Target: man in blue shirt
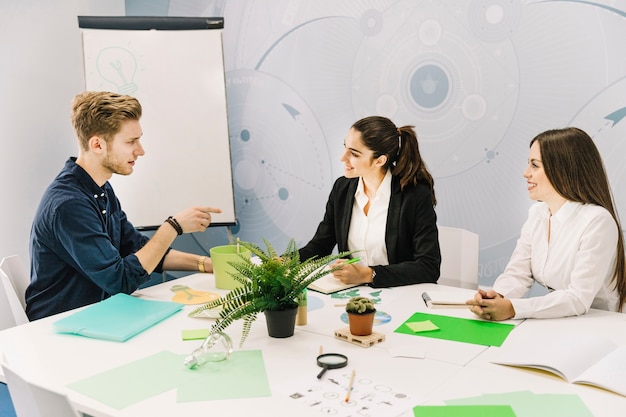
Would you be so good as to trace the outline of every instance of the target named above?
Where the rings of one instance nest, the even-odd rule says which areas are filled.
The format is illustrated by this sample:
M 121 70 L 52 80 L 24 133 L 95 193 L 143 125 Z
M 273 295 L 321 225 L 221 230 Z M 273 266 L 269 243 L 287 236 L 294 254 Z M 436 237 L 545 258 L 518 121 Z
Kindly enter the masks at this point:
M 72 103 L 72 120 L 79 143 L 78 158 L 69 158 L 61 172 L 44 193 L 33 222 L 30 241 L 31 265 L 31 282 L 26 291 L 27 313 L 30 321 L 100 301 L 117 293 L 131 293 L 150 278 L 150 273 L 164 270 L 196 270 L 202 272 L 212 272 L 212 261 L 206 257 L 174 250 L 170 246 L 178 234 L 205 231 L 211 220 L 211 213 L 220 213 L 220 209 L 204 206 L 189 208 L 167 219 L 150 238 L 139 233 L 128 220 L 108 180 L 113 174 L 128 175 L 132 173 L 136 160 L 145 153 L 141 143 L 142 130 L 139 122 L 142 112 L 141 104 L 133 97 L 106 92 L 84 92 L 76 96 Z

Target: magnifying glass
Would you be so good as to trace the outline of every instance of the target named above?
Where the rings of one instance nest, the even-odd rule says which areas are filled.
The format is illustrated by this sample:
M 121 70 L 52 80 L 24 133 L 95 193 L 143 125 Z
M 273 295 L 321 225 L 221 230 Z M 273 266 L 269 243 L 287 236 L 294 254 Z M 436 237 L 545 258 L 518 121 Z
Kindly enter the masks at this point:
M 321 379 L 325 372 L 329 369 L 336 369 L 345 367 L 348 363 L 348 359 L 346 355 L 335 353 L 325 353 L 327 354 L 322 354 L 317 357 L 317 365 L 323 368 L 317 376 L 318 379 Z

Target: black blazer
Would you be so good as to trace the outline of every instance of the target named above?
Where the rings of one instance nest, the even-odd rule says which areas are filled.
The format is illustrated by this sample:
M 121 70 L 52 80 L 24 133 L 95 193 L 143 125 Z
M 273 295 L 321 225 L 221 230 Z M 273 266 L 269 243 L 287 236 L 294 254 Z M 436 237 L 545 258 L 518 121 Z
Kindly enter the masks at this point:
M 387 266 L 371 266 L 377 272 L 372 287 L 387 287 L 421 283 L 435 283 L 439 277 L 441 258 L 436 221 L 436 215 L 433 205 L 429 186 L 425 183 L 419 183 L 414 186 L 408 185 L 401 191 L 398 177 L 392 177 L 391 191 L 386 228 L 385 241 L 389 262 Z M 313 256 L 321 257 L 330 254 L 336 245 L 339 252 L 348 251 L 347 241 L 354 199 L 359 179 L 340 177 L 335 182 L 327 203 L 325 215 L 311 241 L 299 251 L 301 259 L 307 259 Z

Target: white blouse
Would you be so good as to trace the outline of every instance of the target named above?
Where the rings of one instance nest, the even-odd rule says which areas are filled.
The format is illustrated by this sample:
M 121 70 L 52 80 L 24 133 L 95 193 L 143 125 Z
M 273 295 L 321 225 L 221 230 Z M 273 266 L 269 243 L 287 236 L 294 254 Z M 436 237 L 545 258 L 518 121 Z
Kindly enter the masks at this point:
M 526 318 L 545 318 L 562 317 L 585 314 L 590 307 L 612 311 L 617 311 L 618 294 L 611 283 L 616 263 L 618 228 L 610 213 L 599 206 L 568 201 L 551 217 L 546 203 L 535 203 L 530 209 L 528 218 L 522 229 L 517 245 L 505 270 L 496 280 L 493 286 L 495 291 L 510 299 L 516 312 L 515 319 Z M 528 291 L 534 281 L 549 289 L 549 293 L 539 297 L 522 298 Z M 548 229 L 550 225 L 550 239 L 548 242 Z
M 379 187 L 374 198 L 370 203 L 368 214 L 365 215 L 364 208 L 368 201 L 368 198 L 364 191 L 363 181 L 360 177 L 355 196 L 352 211 L 350 226 L 348 236 L 348 247 L 350 251 L 360 251 L 354 255 L 361 258 L 359 264 L 366 266 L 377 265 L 389 265 L 385 240 L 386 231 L 387 217 L 391 193 L 391 182 L 392 176 L 389 169 Z

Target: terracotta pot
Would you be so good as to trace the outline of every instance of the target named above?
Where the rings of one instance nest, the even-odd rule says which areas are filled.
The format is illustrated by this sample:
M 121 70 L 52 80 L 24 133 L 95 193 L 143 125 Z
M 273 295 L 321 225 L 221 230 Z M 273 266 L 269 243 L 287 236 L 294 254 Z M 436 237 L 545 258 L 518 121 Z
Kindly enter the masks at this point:
M 266 319 L 268 334 L 271 337 L 280 338 L 284 338 L 293 336 L 294 332 L 296 317 L 298 307 L 297 305 L 291 309 L 279 311 L 266 310 L 264 312 Z
M 349 328 L 352 335 L 359 336 L 366 336 L 372 334 L 372 331 L 375 314 L 376 312 L 374 311 L 370 313 L 362 314 L 348 313 Z

